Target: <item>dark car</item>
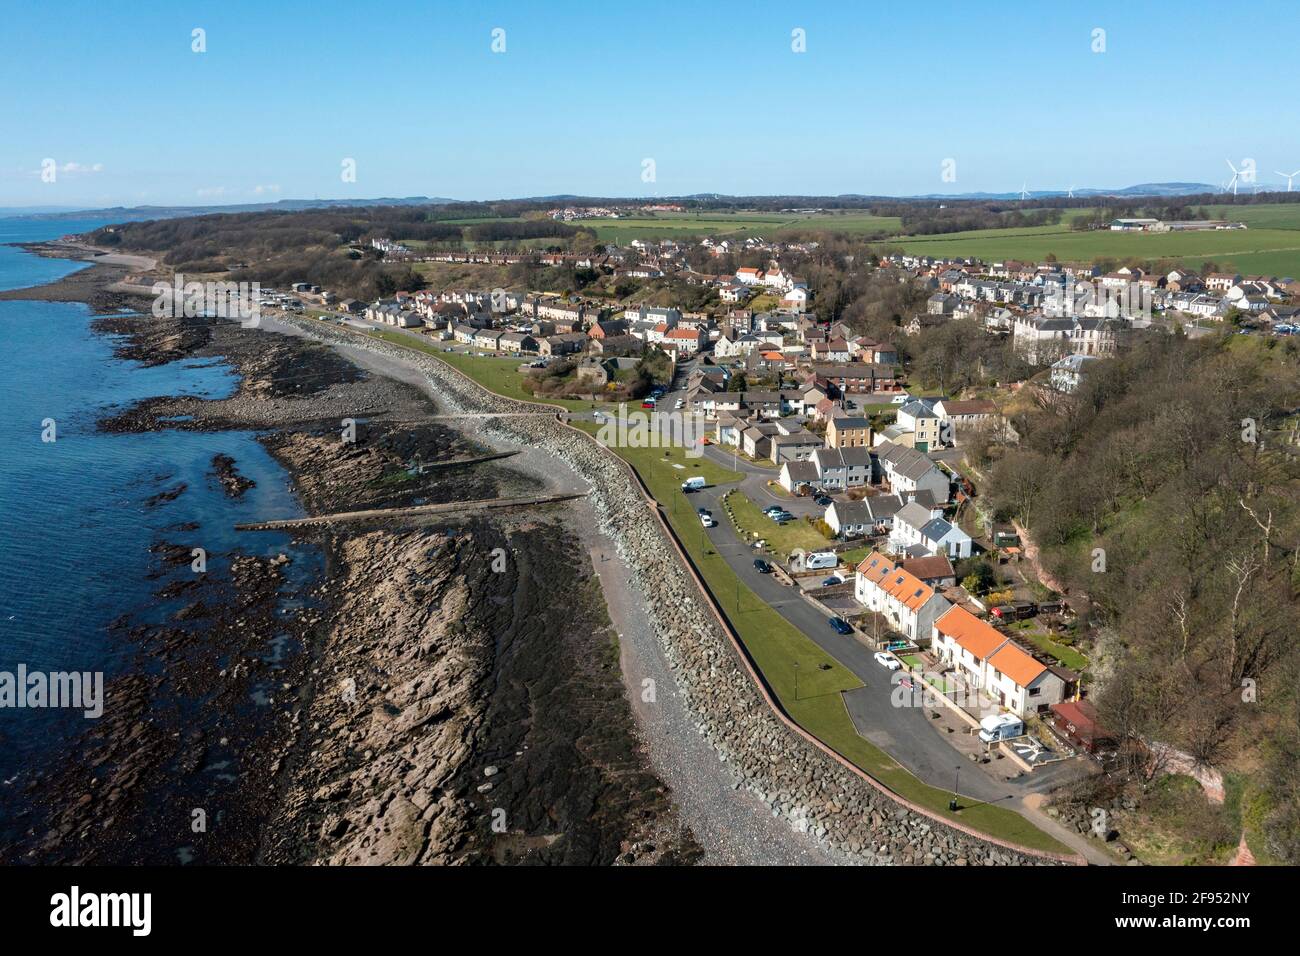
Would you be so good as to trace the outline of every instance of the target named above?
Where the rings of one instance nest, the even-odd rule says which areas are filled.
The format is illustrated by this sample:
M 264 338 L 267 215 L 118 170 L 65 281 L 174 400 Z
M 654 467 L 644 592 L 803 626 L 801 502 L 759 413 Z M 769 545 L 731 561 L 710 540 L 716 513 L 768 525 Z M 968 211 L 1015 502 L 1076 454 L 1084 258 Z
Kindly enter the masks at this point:
M 849 635 L 853 634 L 853 628 L 845 621 L 838 617 L 833 617 L 828 619 L 828 623 L 838 633 L 842 635 Z
M 815 503 L 823 507 L 831 505 L 833 501 L 830 497 L 823 495 L 817 497 L 814 499 Z
M 698 507 L 697 510 L 697 515 L 702 516 L 707 515 L 711 513 L 709 509 L 704 507 Z
M 756 559 L 753 563 L 755 569 L 764 574 L 772 573 L 773 567 L 766 561 L 762 559 Z

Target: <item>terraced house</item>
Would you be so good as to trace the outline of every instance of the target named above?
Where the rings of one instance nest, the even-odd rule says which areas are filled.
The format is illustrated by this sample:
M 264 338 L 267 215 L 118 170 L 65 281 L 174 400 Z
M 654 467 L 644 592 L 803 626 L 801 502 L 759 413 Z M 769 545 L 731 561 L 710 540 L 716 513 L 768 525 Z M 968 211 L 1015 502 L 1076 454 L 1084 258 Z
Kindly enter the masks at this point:
M 954 606 L 933 622 L 931 636 L 931 651 L 943 662 L 954 665 L 968 686 L 983 693 L 1022 718 L 1047 712 L 1051 705 L 1063 701 L 1077 678 L 1068 670 L 1043 664 L 1005 635 L 961 607 Z
M 913 642 L 926 642 L 930 640 L 935 622 L 952 606 L 930 586 L 883 555 L 873 551 L 857 568 L 854 596 L 858 602 L 887 619 L 893 628 Z

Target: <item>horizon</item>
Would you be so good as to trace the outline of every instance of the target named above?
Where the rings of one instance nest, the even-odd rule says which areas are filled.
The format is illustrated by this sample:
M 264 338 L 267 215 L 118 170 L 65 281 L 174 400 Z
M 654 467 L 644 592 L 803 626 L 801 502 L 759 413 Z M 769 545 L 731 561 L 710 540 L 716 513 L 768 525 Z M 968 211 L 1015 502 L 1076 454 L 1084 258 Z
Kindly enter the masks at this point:
M 89 3 L 73 3 L 76 35 L 49 32 L 47 15 L 33 4 L 6 10 L 7 43 L 0 73 L 20 94 L 0 107 L 6 128 L 19 131 L 0 145 L 0 208 L 220 207 L 279 201 L 342 201 L 394 197 L 451 197 L 467 202 L 558 196 L 651 200 L 699 195 L 911 198 L 1115 188 L 1157 182 L 1221 183 L 1231 176 L 1227 163 L 1255 171 L 1246 187 L 1285 192 L 1284 172 L 1300 166 L 1300 133 L 1279 120 L 1281 98 L 1241 97 L 1233 64 L 1219 56 L 1219 11 L 1205 3 L 1156 5 L 1180 24 L 1176 56 L 1197 68 L 1171 70 L 1118 2 L 1044 13 L 1025 3 L 981 20 L 951 2 L 924 11 L 800 9 L 768 2 L 697 9 L 678 2 L 649 24 L 632 10 L 590 11 L 576 4 L 424 7 L 400 2 L 369 18 L 338 2 L 269 10 L 238 1 L 215 10 L 152 3 L 128 23 Z M 1286 31 L 1253 31 L 1252 90 L 1286 89 L 1289 47 Z M 1255 9 L 1260 23 L 1283 16 L 1286 7 L 1273 1 Z
M 354 198 L 287 196 L 246 202 L 151 204 L 100 206 L 66 205 L 0 206 L 0 213 L 51 214 L 94 213 L 115 211 L 194 209 L 220 210 L 265 205 L 355 202 L 359 206 L 381 203 L 424 205 L 565 202 L 608 202 L 633 205 L 645 203 L 701 200 L 707 198 L 765 201 L 773 199 L 919 201 L 1010 201 L 1016 197 L 1015 191 L 981 192 L 966 193 L 896 194 L 814 194 L 780 193 L 735 195 L 718 192 L 655 196 L 602 196 L 571 193 L 540 196 L 502 196 L 485 199 L 464 199 L 456 197 L 412 195 L 359 196 Z M 1211 184 L 1176 181 L 1153 181 L 1123 186 L 1073 186 L 1080 199 L 1186 199 L 1203 195 L 1230 196 Z M 1123 192 L 1142 187 L 1203 186 L 1208 192 L 1181 192 L 1172 194 Z M 1066 189 L 1047 188 L 1031 192 L 1026 200 L 1067 198 Z M 1287 190 L 1261 188 L 1241 196 L 1269 195 Z

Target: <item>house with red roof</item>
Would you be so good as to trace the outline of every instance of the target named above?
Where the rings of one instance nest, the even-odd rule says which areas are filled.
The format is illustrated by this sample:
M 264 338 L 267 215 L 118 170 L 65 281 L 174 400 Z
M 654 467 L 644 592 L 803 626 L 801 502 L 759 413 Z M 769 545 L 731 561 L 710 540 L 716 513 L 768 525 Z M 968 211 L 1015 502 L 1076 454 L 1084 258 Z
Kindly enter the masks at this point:
M 665 332 L 661 341 L 664 348 L 676 351 L 685 354 L 692 354 L 700 349 L 704 336 L 699 328 L 690 328 L 676 327 Z
M 930 651 L 940 660 L 956 667 L 968 686 L 981 692 L 1022 718 L 1047 713 L 1052 705 L 1064 701 L 1071 682 L 1069 672 L 1044 664 L 1007 636 L 960 606 L 953 606 L 933 622 Z
M 935 589 L 878 552 L 873 552 L 858 565 L 855 578 L 855 599 L 871 610 L 884 616 L 896 630 L 913 642 L 922 643 L 931 637 L 935 622 L 952 606 Z

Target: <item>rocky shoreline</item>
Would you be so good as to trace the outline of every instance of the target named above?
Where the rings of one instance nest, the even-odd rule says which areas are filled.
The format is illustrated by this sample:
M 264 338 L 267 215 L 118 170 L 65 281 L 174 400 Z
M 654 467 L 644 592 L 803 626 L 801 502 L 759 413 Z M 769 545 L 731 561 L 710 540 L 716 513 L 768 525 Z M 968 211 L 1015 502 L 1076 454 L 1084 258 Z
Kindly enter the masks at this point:
M 507 442 L 541 448 L 558 458 L 591 484 L 594 512 L 600 516 L 600 530 L 614 542 L 652 618 L 678 684 L 698 718 L 697 729 L 731 770 L 736 786 L 747 788 L 798 831 L 809 833 L 851 859 L 870 864 L 995 865 L 1053 863 L 1052 859 L 1025 854 L 972 836 L 914 812 L 879 791 L 790 730 L 767 708 L 658 526 L 637 486 L 614 456 L 551 416 L 539 415 L 488 419 L 483 428 Z M 284 321 L 318 340 L 370 350 L 418 367 L 447 406 L 482 413 L 537 410 L 483 389 L 444 363 L 378 340 L 364 340 L 316 321 L 288 318 Z
M 620 686 L 617 702 L 585 693 L 580 699 L 600 708 L 597 724 L 637 754 L 630 764 L 622 746 L 581 748 L 583 760 L 548 740 L 521 740 L 490 715 L 513 712 L 516 722 L 535 711 L 519 707 L 540 678 L 511 676 L 530 656 L 513 648 L 564 645 L 573 653 L 546 657 L 570 669 L 565 681 L 597 679 L 600 639 L 612 640 L 596 586 L 562 518 L 531 512 L 496 527 L 469 521 L 434 527 L 377 527 L 317 540 L 329 560 L 323 615 L 305 638 L 302 684 L 283 713 L 293 741 L 276 751 L 271 821 L 251 858 L 267 862 L 676 862 L 697 859 L 700 849 L 638 753 Z M 589 511 L 625 566 L 699 736 L 717 757 L 732 788 L 760 801 L 772 818 L 823 847 L 830 859 L 876 864 L 1000 865 L 1054 862 L 987 842 L 904 807 L 790 729 L 768 709 L 621 461 L 547 412 L 489 393 L 436 359 L 312 320 L 277 318 L 295 336 L 269 336 L 228 323 L 208 324 L 203 338 L 182 328 L 142 327 L 147 343 L 113 317 L 130 348 L 228 357 L 244 373 L 236 396 L 218 401 L 182 397 L 147 400 L 104 421 L 105 429 L 268 428 L 261 440 L 291 471 L 308 512 L 490 496 L 537 482 L 495 462 L 439 482 L 409 465 L 475 450 L 461 434 L 418 419 L 421 391 L 375 375 L 339 383 L 339 349 L 415 370 L 442 412 L 517 414 L 477 420 L 482 438 L 557 460 L 589 486 Z M 508 549 L 527 543 L 532 551 L 506 563 L 522 577 L 482 575 L 494 534 Z M 560 633 L 539 636 L 527 623 L 548 610 L 535 596 L 549 589 L 564 596 Z M 364 441 L 340 447 L 337 430 L 345 417 L 362 422 Z M 572 715 L 558 709 L 546 724 L 572 745 Z M 503 634 L 491 622 L 508 605 L 515 609 L 520 632 Z M 592 781 L 635 780 L 610 796 Z M 604 807 L 622 808 L 595 828 L 590 814 Z M 482 698 L 513 687 L 515 698 Z M 237 338 L 258 343 L 240 353 Z M 623 829 L 615 847 L 606 832 Z M 535 754 L 553 754 L 538 769 Z
M 227 555 L 199 579 L 175 573 L 189 561 L 189 548 L 176 541 L 156 546 L 158 598 L 182 605 L 161 626 L 124 614 L 117 629 L 142 662 L 109 685 L 114 708 L 56 764 L 23 780 L 21 819 L 12 820 L 0 858 L 18 862 L 139 863 L 645 863 L 694 861 L 700 850 L 676 814 L 669 791 L 645 765 L 618 670 L 616 645 L 590 563 L 554 508 L 483 518 L 389 521 L 308 535 L 302 546 L 325 557 L 325 575 L 290 583 L 291 559 Z M 116 315 L 100 319 L 100 329 L 121 336 L 117 354 L 144 362 L 220 356 L 240 372 L 238 390 L 230 398 L 158 397 L 113 412 L 99 423 L 106 432 L 251 429 L 290 473 L 308 513 L 496 496 L 536 487 L 536 479 L 498 461 L 442 472 L 410 466 L 482 452 L 459 433 L 427 418 L 434 409 L 417 388 L 363 372 L 324 346 L 220 322 Z M 233 458 L 216 456 L 212 475 L 232 496 L 247 490 Z M 354 425 L 352 440 L 340 437 L 344 418 Z M 183 489 L 154 506 L 171 508 Z

